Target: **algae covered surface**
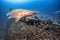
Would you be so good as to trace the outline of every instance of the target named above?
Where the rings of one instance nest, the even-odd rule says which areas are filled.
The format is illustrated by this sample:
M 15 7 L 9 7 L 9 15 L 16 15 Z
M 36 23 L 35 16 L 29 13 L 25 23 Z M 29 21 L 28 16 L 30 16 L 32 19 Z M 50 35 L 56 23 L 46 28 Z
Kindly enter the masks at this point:
M 45 24 L 44 21 L 40 20 L 39 21 L 40 21 L 38 25 L 37 23 L 39 22 L 37 21 L 38 22 L 33 24 L 35 25 L 29 25 L 25 22 L 18 21 L 17 23 L 16 23 L 10 20 L 10 23 L 7 24 L 8 29 L 7 27 L 8 30 L 7 31 L 5 40 L 60 40 L 60 26 L 55 24 L 49 23 Z M 30 24 L 32 22 L 31 20 Z

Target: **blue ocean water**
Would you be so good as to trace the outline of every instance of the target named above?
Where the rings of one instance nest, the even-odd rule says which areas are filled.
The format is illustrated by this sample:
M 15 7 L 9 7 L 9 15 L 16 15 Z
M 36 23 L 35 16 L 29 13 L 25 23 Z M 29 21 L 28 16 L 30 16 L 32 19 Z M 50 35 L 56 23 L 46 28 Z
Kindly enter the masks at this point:
M 0 34 L 1 38 L 5 36 L 1 36 L 6 32 L 4 30 L 6 29 L 6 25 L 7 21 L 8 20 L 6 15 L 9 11 L 10 8 L 17 9 L 22 9 L 35 10 L 41 12 L 37 15 L 41 15 L 45 17 L 50 13 L 52 14 L 53 13 L 56 11 L 60 10 L 59 7 L 59 0 L 30 0 L 24 3 L 24 2 L 19 3 L 21 2 L 18 3 L 18 2 L 13 3 L 15 2 L 9 2 L 6 0 L 0 0 Z M 50 16 L 49 15 L 49 17 L 50 17 Z

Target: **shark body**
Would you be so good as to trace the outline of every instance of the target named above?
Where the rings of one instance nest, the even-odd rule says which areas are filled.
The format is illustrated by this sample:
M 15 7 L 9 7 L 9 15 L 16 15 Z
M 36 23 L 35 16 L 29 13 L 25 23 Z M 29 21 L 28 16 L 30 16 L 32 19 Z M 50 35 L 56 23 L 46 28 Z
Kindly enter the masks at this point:
M 15 22 L 19 21 L 22 17 L 31 16 L 29 15 L 38 14 L 36 13 L 38 12 L 29 10 L 21 9 L 18 9 L 14 10 L 10 11 L 12 12 L 7 13 L 8 19 L 13 18 L 17 19 L 16 20 Z

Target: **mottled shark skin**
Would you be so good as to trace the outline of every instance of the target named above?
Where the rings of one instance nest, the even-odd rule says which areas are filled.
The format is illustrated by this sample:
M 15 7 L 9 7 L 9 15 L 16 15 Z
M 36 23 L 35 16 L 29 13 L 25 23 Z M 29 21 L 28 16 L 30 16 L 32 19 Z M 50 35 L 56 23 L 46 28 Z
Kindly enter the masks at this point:
M 19 21 L 22 17 L 31 16 L 29 15 L 37 14 L 37 11 L 34 11 L 22 9 L 15 9 L 17 10 L 13 10 L 8 13 L 7 12 L 8 19 L 13 18 L 17 19 L 16 20 L 15 22 Z

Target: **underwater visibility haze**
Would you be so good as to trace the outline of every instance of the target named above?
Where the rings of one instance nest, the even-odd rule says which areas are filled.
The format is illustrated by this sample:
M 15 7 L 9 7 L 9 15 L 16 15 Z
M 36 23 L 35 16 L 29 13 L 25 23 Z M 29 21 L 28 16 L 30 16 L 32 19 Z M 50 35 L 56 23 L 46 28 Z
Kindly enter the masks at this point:
M 17 9 L 25 9 L 38 11 L 41 12 L 37 15 L 43 15 L 45 17 L 49 15 L 51 12 L 51 14 L 55 12 L 55 11 L 59 11 L 59 6 L 58 8 L 59 4 L 59 0 L 0 0 L 1 2 L 1 8 L 0 6 L 1 12 L 0 11 L 1 17 L 1 22 L 4 26 L 6 24 L 7 20 L 6 14 L 8 13 L 10 8 Z
M 55 14 L 56 12 L 60 12 L 60 7 L 59 9 L 60 1 L 58 0 L 0 0 L 0 31 L 1 29 L 0 34 L 2 37 L 1 38 L 5 36 L 3 35 L 5 32 L 6 27 L 8 19 L 9 18 L 5 15 L 9 12 L 10 12 L 10 8 L 15 9 L 24 9 L 36 11 L 40 11 L 39 12 L 37 15 L 37 16 L 41 16 L 50 18 L 51 20 L 51 15 L 48 14 Z

